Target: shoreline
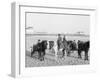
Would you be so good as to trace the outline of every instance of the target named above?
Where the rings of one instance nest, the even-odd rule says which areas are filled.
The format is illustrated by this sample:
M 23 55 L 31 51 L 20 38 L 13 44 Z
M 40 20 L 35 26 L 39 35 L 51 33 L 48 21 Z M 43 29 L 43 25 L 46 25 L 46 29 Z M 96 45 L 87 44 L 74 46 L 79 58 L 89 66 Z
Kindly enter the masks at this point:
M 57 36 L 59 34 L 24 34 L 27 36 Z M 90 37 L 90 35 L 80 34 L 62 34 L 60 35 L 71 36 L 76 36 L 79 37 L 77 36 L 82 37 Z

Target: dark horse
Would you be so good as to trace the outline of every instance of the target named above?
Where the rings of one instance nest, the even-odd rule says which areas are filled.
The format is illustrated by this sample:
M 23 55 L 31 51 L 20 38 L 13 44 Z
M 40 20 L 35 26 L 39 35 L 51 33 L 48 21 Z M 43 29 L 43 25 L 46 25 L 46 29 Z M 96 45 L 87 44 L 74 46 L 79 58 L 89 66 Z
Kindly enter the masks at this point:
M 35 45 L 33 45 L 33 50 L 31 52 L 31 58 L 32 56 L 35 52 L 38 52 L 38 59 L 40 59 L 40 61 L 44 60 L 45 52 L 45 51 L 47 48 L 47 42 L 48 41 L 44 40 L 43 41 Z
M 81 57 L 81 52 L 84 51 L 85 53 L 85 60 L 88 60 L 88 54 L 90 43 L 89 41 L 86 42 L 78 41 L 78 55 L 80 59 Z

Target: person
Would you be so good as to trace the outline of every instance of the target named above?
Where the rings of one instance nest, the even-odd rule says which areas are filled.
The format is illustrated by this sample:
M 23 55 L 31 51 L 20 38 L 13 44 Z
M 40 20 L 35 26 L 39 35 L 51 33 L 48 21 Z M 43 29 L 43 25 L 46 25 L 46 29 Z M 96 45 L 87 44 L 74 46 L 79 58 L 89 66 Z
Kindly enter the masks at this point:
M 61 48 L 62 40 L 61 34 L 58 34 L 57 44 L 58 46 L 58 50 Z
M 63 39 L 63 41 L 66 41 L 66 36 L 64 34 Z
M 64 34 L 63 39 L 63 48 L 62 53 L 63 51 L 63 56 L 65 56 L 65 50 L 67 54 L 68 49 L 67 51 L 68 47 L 66 37 Z
M 76 41 L 74 39 L 73 44 L 73 50 L 76 50 L 77 48 Z

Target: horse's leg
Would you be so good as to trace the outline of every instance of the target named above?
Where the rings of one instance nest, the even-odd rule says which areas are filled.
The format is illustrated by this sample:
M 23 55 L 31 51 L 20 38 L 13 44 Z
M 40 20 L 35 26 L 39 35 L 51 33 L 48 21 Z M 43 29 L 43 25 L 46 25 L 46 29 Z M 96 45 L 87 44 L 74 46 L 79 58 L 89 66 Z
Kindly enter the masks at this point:
M 70 51 L 68 49 L 67 54 L 67 56 L 70 56 Z
M 67 56 L 70 56 L 70 49 L 68 47 L 66 50 Z
M 63 56 L 62 57 L 66 56 L 65 55 L 65 49 L 62 50 Z
M 81 58 L 81 50 L 78 50 L 78 58 Z
M 60 48 L 60 44 L 58 44 L 58 52 Z
M 45 52 L 44 50 L 42 57 L 44 61 Z
M 33 50 L 31 53 L 31 58 L 32 56 L 33 55 L 35 51 Z
M 59 50 L 59 45 L 58 47 L 58 52 Z
M 70 46 L 68 45 L 67 44 L 66 51 L 67 56 L 70 56 Z
M 85 60 L 88 60 L 88 50 L 86 50 L 85 53 Z
M 31 53 L 31 58 L 33 54 L 33 50 Z
M 40 59 L 39 57 L 40 61 L 42 61 L 44 60 L 44 52 L 40 52 Z
M 38 51 L 38 59 L 42 58 L 41 57 L 41 53 L 42 52 Z

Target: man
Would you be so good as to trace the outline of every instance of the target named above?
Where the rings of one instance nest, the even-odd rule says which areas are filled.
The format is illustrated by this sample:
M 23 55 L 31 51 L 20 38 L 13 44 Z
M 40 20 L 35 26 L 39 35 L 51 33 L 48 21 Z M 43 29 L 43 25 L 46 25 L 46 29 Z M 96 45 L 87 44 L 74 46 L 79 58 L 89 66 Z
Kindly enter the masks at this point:
M 66 36 L 64 34 L 63 41 L 66 41 Z
M 65 50 L 67 54 L 68 52 L 67 53 L 68 49 L 68 46 L 65 34 L 63 37 L 63 48 L 62 53 L 63 51 L 63 56 L 65 56 Z
M 62 39 L 61 34 L 58 34 L 57 44 L 58 46 L 58 51 L 61 47 L 62 43 Z

